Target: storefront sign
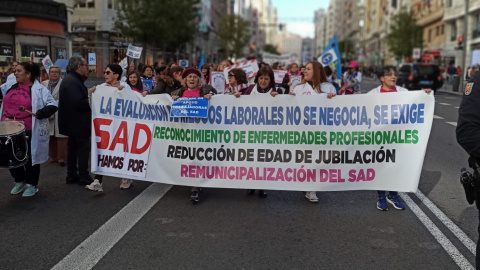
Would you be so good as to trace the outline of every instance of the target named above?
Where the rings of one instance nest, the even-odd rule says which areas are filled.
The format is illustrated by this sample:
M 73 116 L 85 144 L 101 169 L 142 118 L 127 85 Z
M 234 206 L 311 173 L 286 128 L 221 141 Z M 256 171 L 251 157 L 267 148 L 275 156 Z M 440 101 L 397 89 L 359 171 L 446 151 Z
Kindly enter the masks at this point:
M 0 43 L 0 56 L 6 56 L 13 57 L 13 46 L 10 44 L 4 44 Z

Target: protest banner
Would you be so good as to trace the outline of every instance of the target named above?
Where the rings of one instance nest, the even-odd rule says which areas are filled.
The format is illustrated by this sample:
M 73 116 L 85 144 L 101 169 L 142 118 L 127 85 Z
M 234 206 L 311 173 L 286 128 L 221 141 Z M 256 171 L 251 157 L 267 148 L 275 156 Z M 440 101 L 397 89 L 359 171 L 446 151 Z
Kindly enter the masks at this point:
M 223 94 L 225 91 L 226 86 L 225 82 L 226 82 L 224 75 L 225 74 L 221 71 L 211 71 L 210 74 L 210 84 L 216 91 L 217 89 L 217 94 Z
M 341 62 L 339 48 L 337 38 L 338 37 L 334 36 L 327 46 L 324 53 L 318 58 L 318 61 L 324 66 L 330 66 L 333 71 L 337 73 L 337 78 L 341 78 L 342 73 L 341 66 Z
M 53 66 L 53 63 L 50 58 L 48 54 L 47 56 L 44 56 L 46 57 L 42 59 L 42 63 L 47 73 L 48 73 L 51 66 Z
M 280 84 L 282 83 L 284 78 L 287 73 L 287 71 L 281 70 L 274 70 L 274 76 L 275 82 L 276 84 Z
M 247 78 L 255 77 L 259 68 L 256 60 L 248 60 L 228 67 L 223 70 L 226 83 L 227 85 L 228 83 L 228 73 L 231 69 L 235 68 L 239 68 L 243 69 L 246 74 Z
M 127 56 L 135 59 L 139 59 L 141 56 L 141 52 L 142 54 L 143 47 L 140 47 L 134 46 L 131 44 L 129 44 L 128 47 L 126 55 Z
M 239 98 L 228 95 L 216 95 L 211 98 L 207 118 L 170 118 L 172 100 L 169 95 L 148 95 L 144 97 L 133 91 L 120 91 L 115 88 L 99 86 L 92 96 L 92 109 L 93 117 L 91 162 L 92 172 L 121 178 L 127 175 L 133 179 L 189 186 L 254 189 L 316 191 L 353 190 L 393 190 L 407 192 L 416 192 L 433 119 L 434 97 L 421 91 L 347 96 L 339 96 L 328 100 L 325 94 L 309 96 L 269 95 L 243 96 Z
M 300 75 L 290 75 L 290 81 L 291 83 L 290 90 L 293 90 L 295 87 L 296 86 L 301 82 L 302 78 L 302 76 Z

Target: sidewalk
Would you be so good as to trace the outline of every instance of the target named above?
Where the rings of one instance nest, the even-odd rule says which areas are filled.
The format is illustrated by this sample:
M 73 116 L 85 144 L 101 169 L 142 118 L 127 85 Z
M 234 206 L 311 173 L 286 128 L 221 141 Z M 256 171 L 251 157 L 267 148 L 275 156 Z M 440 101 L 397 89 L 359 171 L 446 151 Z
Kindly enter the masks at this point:
M 451 94 L 461 96 L 463 96 L 463 89 L 462 83 L 460 86 L 457 92 L 452 90 L 453 86 L 454 85 L 449 85 L 448 83 L 444 83 L 442 87 L 436 91 L 438 91 L 438 92 Z M 464 83 L 463 85 L 466 85 L 467 81 L 462 82 Z

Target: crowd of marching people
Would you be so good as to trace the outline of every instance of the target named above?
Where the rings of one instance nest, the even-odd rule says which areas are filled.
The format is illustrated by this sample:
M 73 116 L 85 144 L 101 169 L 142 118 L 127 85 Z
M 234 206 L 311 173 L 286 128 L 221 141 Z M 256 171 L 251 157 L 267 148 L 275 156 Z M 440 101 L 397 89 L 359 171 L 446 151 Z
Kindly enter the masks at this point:
M 87 89 L 84 83 L 88 75 L 88 67 L 83 57 L 75 56 L 70 58 L 66 76 L 62 79 L 60 67 L 52 66 L 48 72 L 48 79 L 40 83 L 40 67 L 34 63 L 15 63 L 14 76 L 1 85 L 2 107 L 0 111 L 1 121 L 21 121 L 25 126 L 29 146 L 28 161 L 22 166 L 9 169 L 15 184 L 10 194 L 22 193 L 24 197 L 33 196 L 37 192 L 40 172 L 40 164 L 48 161 L 67 167 L 66 183 L 83 185 L 87 190 L 103 192 L 103 175 L 90 176 L 88 165 L 90 159 L 91 133 L 91 114 L 90 95 L 97 87 Z M 109 64 L 103 71 L 105 82 L 100 85 L 115 87 L 122 91 L 135 91 L 142 95 L 168 94 L 174 99 L 181 97 L 202 97 L 209 99 L 218 94 L 234 95 L 237 99 L 244 95 L 267 95 L 273 98 L 279 94 L 286 94 L 291 96 L 310 95 L 325 95 L 330 99 L 338 95 L 361 94 L 362 73 L 358 62 L 351 60 L 346 70 L 338 79 L 337 72 L 328 66 L 324 66 L 319 62 L 313 61 L 301 66 L 295 63 L 282 67 L 278 62 L 271 65 L 261 62 L 255 77 L 247 78 L 245 71 L 240 68 L 227 68 L 233 64 L 226 59 L 218 64 L 204 64 L 198 69 L 192 67 L 184 68 L 173 63 L 166 66 L 164 61 L 155 66 L 131 63 L 124 69 L 117 64 Z M 388 93 L 406 90 L 396 85 L 396 71 L 394 67 L 389 66 L 382 68 L 379 78 L 382 84 L 368 93 Z M 396 191 L 378 191 L 377 209 L 388 210 L 387 202 L 397 209 L 405 209 Z M 217 91 L 210 80 L 210 71 L 226 71 L 225 91 Z M 274 71 L 283 68 L 287 71 L 281 83 L 275 83 Z M 190 197 L 193 202 L 199 202 L 200 187 L 192 187 Z M 128 189 L 132 184 L 132 179 L 120 179 L 120 189 Z M 305 197 L 311 202 L 318 202 L 317 192 L 305 192 Z M 290 76 L 301 76 L 301 82 L 293 87 L 290 80 Z M 267 190 L 258 190 L 259 197 L 267 198 Z M 247 190 L 247 194 L 253 195 L 256 190 Z M 18 111 L 19 106 L 24 107 L 26 111 Z

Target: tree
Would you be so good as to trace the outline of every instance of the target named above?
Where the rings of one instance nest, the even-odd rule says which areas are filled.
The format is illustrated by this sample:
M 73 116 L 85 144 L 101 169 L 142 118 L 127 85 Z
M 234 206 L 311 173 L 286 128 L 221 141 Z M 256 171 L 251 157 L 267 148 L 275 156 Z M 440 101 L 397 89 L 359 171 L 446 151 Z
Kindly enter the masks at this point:
M 343 58 L 348 59 L 350 59 L 351 56 L 355 55 L 355 49 L 353 41 L 348 38 L 338 42 L 339 50 L 340 54 L 344 56 Z
M 148 0 L 119 0 L 119 10 L 117 19 L 115 25 L 123 35 L 143 44 L 144 48 L 147 45 L 162 46 L 166 49 L 174 50 L 178 48 L 183 44 L 192 40 L 196 32 L 196 24 L 195 19 L 197 15 L 199 7 L 199 0 L 166 0 L 161 2 Z
M 250 21 L 245 20 L 239 16 L 232 14 L 223 16 L 219 24 L 219 32 L 218 34 L 221 42 L 221 46 L 231 57 L 233 53 L 237 58 L 240 57 L 242 51 L 249 42 L 250 36 Z
M 416 24 L 416 19 L 411 16 L 409 12 L 402 10 L 401 12 L 393 16 L 389 34 L 387 36 L 387 42 L 391 52 L 397 57 L 403 58 L 412 55 L 413 48 L 422 48 L 423 38 L 422 39 L 423 32 L 422 27 Z
M 279 55 L 281 54 L 278 51 L 277 46 L 275 46 L 271 44 L 265 44 L 263 48 L 264 51 L 272 54 Z

